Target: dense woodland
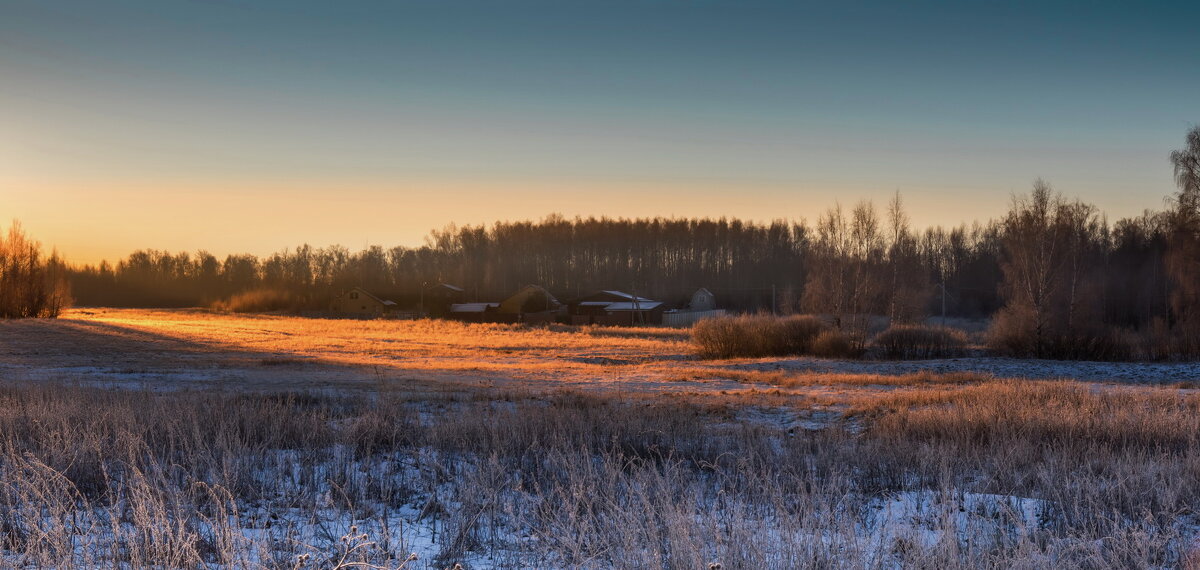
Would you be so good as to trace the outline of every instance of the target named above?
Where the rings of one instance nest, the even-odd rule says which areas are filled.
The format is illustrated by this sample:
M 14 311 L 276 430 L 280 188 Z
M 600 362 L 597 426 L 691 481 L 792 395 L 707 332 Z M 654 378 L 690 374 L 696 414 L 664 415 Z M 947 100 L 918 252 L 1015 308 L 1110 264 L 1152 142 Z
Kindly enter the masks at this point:
M 84 305 L 163 307 L 208 305 L 243 291 L 282 290 L 303 305 L 322 308 L 339 292 L 358 285 L 405 305 L 415 307 L 424 289 L 442 282 L 466 288 L 465 300 L 499 300 L 526 284 L 540 284 L 563 299 L 600 288 L 626 290 L 681 306 L 697 287 L 708 287 L 729 310 L 829 314 L 839 328 L 865 335 L 866 315 L 887 315 L 894 322 L 912 322 L 943 314 L 955 317 L 994 317 L 993 338 L 1008 352 L 1041 356 L 1119 356 L 1118 335 L 1137 333 L 1148 343 L 1191 354 L 1200 352 L 1200 126 L 1188 132 L 1185 147 L 1169 156 L 1179 188 L 1162 210 L 1111 222 L 1091 204 L 1057 194 L 1046 181 L 1037 180 L 1028 194 L 1014 197 L 1009 211 L 990 221 L 949 228 L 912 228 L 899 195 L 883 208 L 867 202 L 830 208 L 811 223 L 781 221 L 758 223 L 732 219 L 634 219 L 546 217 L 540 221 L 498 222 L 490 226 L 449 227 L 430 233 L 423 247 L 371 247 L 356 253 L 339 246 L 316 248 L 306 245 L 266 257 L 137 251 L 118 263 L 73 268 L 68 275 L 77 303 Z

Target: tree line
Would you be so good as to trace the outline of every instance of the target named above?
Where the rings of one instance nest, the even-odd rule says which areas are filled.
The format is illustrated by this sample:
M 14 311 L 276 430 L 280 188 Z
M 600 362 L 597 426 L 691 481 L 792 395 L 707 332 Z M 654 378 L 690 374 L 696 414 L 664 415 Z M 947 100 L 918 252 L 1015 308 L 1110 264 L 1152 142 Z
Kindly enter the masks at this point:
M 1195 355 L 1200 346 L 1200 126 L 1187 134 L 1184 148 L 1169 155 L 1179 188 L 1161 210 L 1111 222 L 1092 204 L 1064 197 L 1040 179 L 999 218 L 952 227 L 912 228 L 899 194 L 882 209 L 869 202 L 830 208 L 811 223 L 777 220 L 764 224 L 728 218 L 627 218 L 549 216 L 540 220 L 449 227 L 431 232 L 421 247 L 371 247 L 355 252 L 340 246 L 317 248 L 306 245 L 264 257 L 141 250 L 114 264 L 70 268 L 67 274 L 79 304 L 166 307 L 207 305 L 238 293 L 262 289 L 282 290 L 312 308 L 322 308 L 337 294 L 356 285 L 414 308 L 427 288 L 445 282 L 465 288 L 465 300 L 499 300 L 526 284 L 539 284 L 564 299 L 596 289 L 618 289 L 680 305 L 700 286 L 715 292 L 724 307 L 738 311 L 827 314 L 854 338 L 863 338 L 871 315 L 885 315 L 895 322 L 914 322 L 933 316 L 994 317 L 996 345 L 1014 354 L 1073 357 L 1123 350 L 1118 337 L 1130 331 L 1154 336 L 1154 344 Z

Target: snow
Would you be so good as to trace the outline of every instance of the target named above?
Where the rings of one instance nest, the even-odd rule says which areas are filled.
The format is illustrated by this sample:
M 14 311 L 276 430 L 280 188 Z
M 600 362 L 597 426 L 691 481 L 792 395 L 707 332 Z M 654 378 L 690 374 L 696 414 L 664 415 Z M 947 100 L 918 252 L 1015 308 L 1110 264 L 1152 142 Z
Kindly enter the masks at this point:
M 772 359 L 736 364 L 734 368 L 764 371 L 779 370 L 805 372 L 899 376 L 928 371 L 936 373 L 975 372 L 990 374 L 998 378 L 1071 379 L 1086 381 L 1110 381 L 1134 383 L 1167 383 L 1200 381 L 1200 362 L 1108 362 L 1019 359 L 1003 357 L 975 357 L 902 361 L 880 360 L 831 360 L 807 357 L 790 359 Z

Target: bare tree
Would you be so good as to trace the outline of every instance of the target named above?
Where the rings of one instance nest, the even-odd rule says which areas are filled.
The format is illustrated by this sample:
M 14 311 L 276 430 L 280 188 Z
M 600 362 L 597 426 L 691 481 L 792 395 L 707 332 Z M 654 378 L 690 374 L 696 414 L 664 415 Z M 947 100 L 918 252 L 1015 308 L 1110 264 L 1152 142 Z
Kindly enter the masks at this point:
M 1014 197 L 1010 211 L 1003 222 L 1004 236 L 1003 286 L 1008 302 L 1000 316 L 1007 326 L 1027 330 L 1013 334 L 1012 339 L 1022 339 L 1027 336 L 1034 355 L 1040 358 L 1046 355 L 1050 334 L 1050 304 L 1056 290 L 1060 285 L 1065 255 L 1062 246 L 1061 226 L 1056 219 L 1066 206 L 1064 200 L 1041 178 L 1034 182 L 1033 191 L 1027 196 Z
M 65 267 L 56 254 L 47 259 L 42 259 L 40 244 L 26 236 L 19 222 L 14 221 L 5 236 L 0 235 L 0 318 L 13 318 L 56 317 L 70 301 L 68 292 Z
M 892 322 L 909 322 L 918 320 L 924 317 L 928 305 L 930 292 L 929 271 L 923 264 L 924 258 L 921 254 L 919 240 L 910 230 L 908 217 L 904 210 L 901 195 L 897 190 L 888 207 L 888 226 L 887 263 L 889 276 L 889 286 L 885 294 L 887 301 L 887 315 Z
M 1194 128 L 1187 134 L 1185 148 L 1171 152 L 1170 157 L 1179 191 L 1173 198 L 1168 218 L 1169 232 L 1165 264 L 1171 283 L 1171 291 L 1169 296 L 1174 328 L 1177 332 L 1179 350 L 1193 354 L 1200 353 L 1200 126 Z

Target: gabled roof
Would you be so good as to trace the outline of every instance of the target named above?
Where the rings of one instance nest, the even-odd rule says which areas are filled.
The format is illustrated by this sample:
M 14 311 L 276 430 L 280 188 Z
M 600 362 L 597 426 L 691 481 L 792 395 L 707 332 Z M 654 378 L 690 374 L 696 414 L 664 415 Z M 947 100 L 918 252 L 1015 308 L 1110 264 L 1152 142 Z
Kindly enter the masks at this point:
M 635 296 L 631 294 L 620 291 L 612 290 L 604 290 L 600 292 L 627 299 L 631 301 L 635 300 Z M 641 301 L 653 301 L 647 298 L 638 296 L 637 295 L 636 300 Z
M 654 300 L 639 296 L 635 297 L 634 295 L 621 291 L 613 290 L 599 290 L 571 300 L 568 304 L 575 305 L 581 305 L 596 306 L 595 303 L 629 302 L 635 301 L 642 302 L 655 302 Z
M 644 311 L 653 310 L 661 305 L 662 302 L 648 301 L 640 301 L 636 303 L 630 302 L 619 302 L 608 304 L 605 308 L 606 311 Z
M 510 313 L 518 313 L 522 312 L 523 307 L 526 302 L 531 299 L 540 296 L 544 302 L 542 309 L 547 310 L 557 309 L 561 304 L 557 298 L 550 294 L 547 290 L 540 286 L 534 285 L 526 285 L 509 297 L 500 303 L 501 312 Z
M 351 291 L 355 291 L 360 293 L 368 298 L 385 306 L 394 306 L 397 304 L 395 302 L 388 300 L 384 300 L 366 290 L 361 287 L 356 287 Z
M 465 291 L 463 288 L 450 284 L 445 283 L 441 283 L 428 288 L 431 289 L 445 289 L 451 291 L 460 293 Z

